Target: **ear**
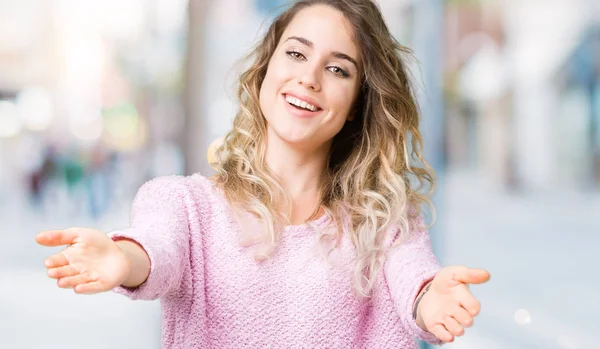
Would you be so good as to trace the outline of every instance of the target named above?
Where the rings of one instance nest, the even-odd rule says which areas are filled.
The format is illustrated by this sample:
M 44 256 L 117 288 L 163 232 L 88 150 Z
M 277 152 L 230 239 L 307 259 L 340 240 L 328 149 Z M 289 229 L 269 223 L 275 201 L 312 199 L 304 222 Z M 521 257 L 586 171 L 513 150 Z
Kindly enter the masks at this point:
M 353 111 L 348 115 L 347 120 L 347 122 L 352 122 L 355 118 L 355 111 Z

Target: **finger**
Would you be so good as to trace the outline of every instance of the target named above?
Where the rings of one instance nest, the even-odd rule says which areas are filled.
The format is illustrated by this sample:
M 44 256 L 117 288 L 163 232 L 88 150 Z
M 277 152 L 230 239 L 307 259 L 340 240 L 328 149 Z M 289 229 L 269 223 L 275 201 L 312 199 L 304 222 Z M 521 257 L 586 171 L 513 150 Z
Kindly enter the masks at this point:
M 441 324 L 437 324 L 433 326 L 432 327 L 429 331 L 431 333 L 435 336 L 440 340 L 444 342 L 451 342 L 454 340 L 454 336 Z
M 71 228 L 64 230 L 55 230 L 43 231 L 36 235 L 35 239 L 38 244 L 51 247 L 64 245 L 68 245 L 74 243 L 76 239 L 79 235 L 79 229 L 75 228 Z
M 481 284 L 487 282 L 490 278 L 490 273 L 485 270 L 481 269 L 469 268 L 460 268 L 453 272 L 453 276 L 452 279 L 459 282 L 466 284 Z
M 80 272 L 70 265 L 65 265 L 65 266 L 54 268 L 49 269 L 48 272 L 48 276 L 52 278 L 58 279 L 73 276 L 79 274 L 79 273 Z
M 79 294 L 93 294 L 105 291 L 103 286 L 100 282 L 96 281 L 92 282 L 91 282 L 75 286 L 74 291 Z
M 467 290 L 461 291 L 456 293 L 455 296 L 458 301 L 462 307 L 466 310 L 471 317 L 477 316 L 480 312 L 481 306 L 480 302 Z
M 453 316 L 447 314 L 444 318 L 443 323 L 447 330 L 449 332 L 454 336 L 462 336 L 464 333 L 464 329 Z
M 465 327 L 471 327 L 473 323 L 473 317 L 468 313 L 466 309 L 459 305 L 457 305 L 455 309 L 451 312 L 452 317 L 464 328 Z
M 48 268 L 56 268 L 64 266 L 69 264 L 69 262 L 64 253 L 59 253 L 46 258 L 44 261 L 44 265 Z
M 89 273 L 82 273 L 73 276 L 61 278 L 58 281 L 58 286 L 61 288 L 73 288 L 79 285 L 91 282 L 97 281 L 95 277 L 91 277 Z

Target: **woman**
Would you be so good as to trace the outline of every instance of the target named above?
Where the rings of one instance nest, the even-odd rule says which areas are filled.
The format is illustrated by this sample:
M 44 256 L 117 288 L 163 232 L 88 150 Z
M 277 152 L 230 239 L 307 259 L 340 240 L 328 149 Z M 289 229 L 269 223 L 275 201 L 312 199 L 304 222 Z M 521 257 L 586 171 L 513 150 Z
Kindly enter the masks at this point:
M 466 285 L 488 281 L 487 271 L 459 266 L 441 268 L 432 253 L 428 234 L 423 226 L 419 207 L 430 200 L 411 185 L 411 179 L 433 184 L 433 173 L 422 158 L 417 108 L 410 87 L 404 62 L 397 55 L 407 51 L 395 42 L 374 2 L 366 0 L 306 0 L 297 2 L 275 20 L 251 56 L 255 61 L 240 78 L 240 108 L 232 129 L 216 152 L 217 175 L 209 179 L 197 174 L 187 177 L 172 176 L 154 179 L 141 187 L 133 203 L 130 228 L 105 234 L 93 229 L 77 228 L 39 233 L 36 241 L 47 246 L 69 245 L 64 251 L 45 260 L 50 277 L 58 279 L 58 287 L 73 287 L 76 293 L 94 293 L 113 290 L 134 299 L 161 299 L 163 306 L 163 348 L 263 348 L 416 348 L 415 337 L 434 343 L 450 342 L 470 325 L 481 307 Z

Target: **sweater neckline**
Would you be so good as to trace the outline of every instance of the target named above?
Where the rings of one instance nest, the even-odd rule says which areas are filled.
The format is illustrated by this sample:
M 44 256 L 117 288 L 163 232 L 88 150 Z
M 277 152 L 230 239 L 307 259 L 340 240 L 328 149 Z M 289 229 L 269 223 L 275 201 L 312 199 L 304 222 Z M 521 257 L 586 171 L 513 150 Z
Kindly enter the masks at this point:
M 315 226 L 320 230 L 324 229 L 330 222 L 332 217 L 326 212 L 319 217 L 315 219 L 311 220 L 298 224 L 290 224 L 282 226 L 282 231 L 290 235 L 303 235 L 306 233 L 311 233 L 313 229 L 311 227 Z M 208 183 L 213 191 L 217 194 L 219 198 L 225 205 L 229 205 L 225 194 L 221 188 L 212 180 L 199 174 L 196 175 Z

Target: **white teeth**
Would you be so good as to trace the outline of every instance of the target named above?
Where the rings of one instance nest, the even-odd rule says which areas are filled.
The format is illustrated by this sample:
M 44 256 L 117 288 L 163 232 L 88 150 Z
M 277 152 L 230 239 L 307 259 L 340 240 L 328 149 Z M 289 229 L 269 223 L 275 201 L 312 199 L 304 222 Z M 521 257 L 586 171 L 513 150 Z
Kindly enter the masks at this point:
M 291 96 L 286 95 L 285 100 L 289 103 L 302 108 L 310 110 L 314 112 L 317 111 L 317 108 L 311 104 L 307 103 L 296 98 Z

